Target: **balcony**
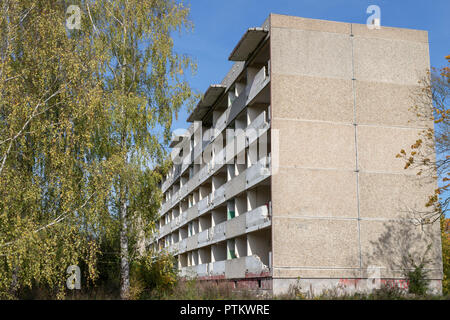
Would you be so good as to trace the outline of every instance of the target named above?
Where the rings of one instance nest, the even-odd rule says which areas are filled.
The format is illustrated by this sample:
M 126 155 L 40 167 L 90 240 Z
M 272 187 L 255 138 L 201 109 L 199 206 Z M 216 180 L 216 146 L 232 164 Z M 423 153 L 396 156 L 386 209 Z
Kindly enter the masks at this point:
M 173 225 L 174 228 L 179 227 L 219 205 L 228 199 L 231 198 L 242 191 L 255 185 L 270 176 L 270 155 L 264 158 L 263 158 L 251 167 L 246 169 L 242 174 L 235 177 L 207 196 L 198 202 L 195 206 L 190 208 L 186 211 L 186 215 L 182 215 L 178 224 Z M 172 199 L 181 198 L 177 194 L 181 191 L 177 191 L 170 202 L 170 208 L 177 202 Z M 163 213 L 169 209 L 166 205 L 167 203 L 161 207 L 160 212 Z M 167 234 L 161 230 L 161 238 Z
M 178 243 L 178 249 L 180 253 L 182 253 L 186 251 L 187 249 L 187 238 L 186 238 L 182 240 Z
M 267 205 L 264 205 L 246 213 L 245 216 L 246 216 L 245 223 L 246 227 L 246 231 L 249 232 L 250 230 L 253 231 L 253 229 L 259 229 L 264 227 L 271 223 L 269 211 L 269 208 L 270 204 Z
M 215 130 L 213 130 L 213 140 L 219 136 L 226 127 L 227 126 L 228 110 L 226 110 L 217 120 L 215 126 Z
M 180 270 L 180 276 L 185 278 L 206 277 L 223 277 L 227 279 L 233 279 L 244 278 L 250 276 L 258 277 L 261 276 L 267 276 L 267 273 L 271 271 L 268 266 L 264 265 L 257 255 L 253 255 L 229 260 L 225 260 L 197 265 L 193 266 L 183 267 Z
M 222 186 L 215 190 L 213 194 L 212 195 L 212 204 L 214 207 L 219 205 L 225 201 L 226 201 L 225 190 L 226 190 L 225 185 L 222 185 Z
M 179 252 L 179 243 L 176 243 L 172 244 L 172 245 L 168 247 L 167 251 L 171 254 L 175 254 Z
M 208 210 L 209 204 L 209 196 L 206 196 L 206 197 L 199 201 L 198 204 L 198 211 L 199 215 L 200 215 Z
M 255 98 L 270 81 L 270 62 L 269 60 L 268 64 L 260 69 L 251 83 L 247 86 L 248 96 L 248 102 L 252 102 Z
M 222 261 L 220 261 L 209 263 L 209 275 L 213 277 L 218 277 L 225 276 L 225 269 L 226 261 L 224 260 Z
M 246 132 L 247 140 L 247 145 L 252 144 L 258 138 L 266 131 L 270 128 L 270 124 L 266 121 L 267 117 L 266 111 L 263 111 L 258 117 L 251 122 L 247 128 Z
M 210 232 L 212 236 L 212 241 L 213 243 L 222 241 L 226 239 L 226 226 L 228 221 L 225 221 L 221 223 L 216 225 L 217 226 L 212 227 Z
M 211 136 L 204 139 L 202 137 L 201 150 L 204 151 L 207 146 L 224 130 L 226 129 L 227 123 L 236 117 L 249 103 L 256 102 L 262 102 L 259 100 L 266 100 L 263 97 L 267 95 L 267 90 L 264 90 L 270 82 L 270 61 L 268 61 L 267 66 L 262 67 L 255 76 L 252 82 L 248 84 L 245 89 L 233 102 L 230 108 L 223 113 L 216 122 L 215 127 Z M 182 164 L 176 166 L 173 172 L 166 181 L 164 181 L 161 188 L 164 193 L 180 175 L 182 173 L 186 170 L 193 161 L 192 152 L 184 157 Z M 223 90 L 223 86 L 218 86 L 213 90 Z M 216 97 L 210 101 L 215 101 Z M 195 158 L 200 155 L 195 155 L 194 158 Z M 258 96 L 262 96 L 259 99 Z
M 198 172 L 198 183 L 202 183 L 209 175 L 209 164 L 205 164 L 203 168 Z
M 204 230 L 198 234 L 198 242 L 199 246 L 205 245 L 210 239 L 209 238 L 209 230 Z
M 251 232 L 271 226 L 271 219 L 267 205 L 262 205 L 235 218 L 223 222 L 194 235 L 188 238 L 188 245 L 185 249 L 187 251 L 213 244 Z M 180 246 L 179 253 L 183 253 L 184 252 Z
M 249 168 L 245 171 L 246 177 L 246 188 L 248 188 L 262 181 L 268 177 L 270 176 L 270 156 L 266 156 L 268 157 L 263 158 L 256 163 L 256 164 Z

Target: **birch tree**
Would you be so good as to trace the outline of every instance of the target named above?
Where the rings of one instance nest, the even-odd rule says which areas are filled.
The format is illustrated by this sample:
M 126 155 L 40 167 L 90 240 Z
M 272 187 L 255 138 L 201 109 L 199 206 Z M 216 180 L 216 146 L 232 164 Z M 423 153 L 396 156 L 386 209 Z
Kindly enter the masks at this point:
M 107 58 L 104 63 L 103 84 L 105 103 L 109 113 L 109 124 L 102 137 L 105 147 L 103 156 L 109 160 L 111 171 L 112 185 L 108 207 L 112 216 L 119 225 L 121 298 L 128 299 L 130 288 L 130 263 L 137 257 L 136 232 L 142 231 L 133 226 L 140 225 L 145 227 L 145 231 L 150 232 L 158 207 L 160 195 L 157 186 L 160 176 L 151 169 L 162 164 L 165 156 L 164 142 L 168 141 L 173 118 L 184 104 L 191 102 L 194 96 L 184 75 L 186 71 L 195 71 L 195 65 L 190 57 L 174 52 L 173 33 L 192 28 L 188 18 L 189 10 L 182 3 L 171 0 L 121 0 L 119 1 L 98 1 L 86 2 L 87 12 Z
M 102 199 L 106 196 L 108 182 L 102 172 L 102 162 L 93 157 L 93 137 L 104 115 L 101 103 L 102 87 L 96 72 L 100 59 L 92 54 L 91 39 L 89 33 L 70 35 L 65 28 L 65 7 L 53 1 L 3 0 L 0 5 L 0 265 L 0 297 L 14 298 L 19 289 L 36 286 L 45 286 L 60 297 L 64 296 L 67 266 L 84 263 L 87 267 L 85 276 L 89 279 L 95 279 L 95 259 L 98 247 L 95 238 L 96 230 L 103 210 Z

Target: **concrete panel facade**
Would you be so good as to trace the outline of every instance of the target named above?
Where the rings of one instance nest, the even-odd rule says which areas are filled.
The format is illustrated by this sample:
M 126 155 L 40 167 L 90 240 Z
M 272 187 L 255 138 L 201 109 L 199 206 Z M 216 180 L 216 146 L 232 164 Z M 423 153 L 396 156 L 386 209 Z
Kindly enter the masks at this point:
M 278 188 L 273 194 L 273 211 L 277 214 L 287 217 L 319 217 L 358 218 L 357 208 L 356 185 L 356 174 L 350 170 L 329 170 L 293 168 L 283 167 L 273 176 L 272 181 Z
M 405 251 L 398 250 L 404 256 L 406 251 L 418 257 L 429 243 L 433 248 L 426 253 L 436 262 L 429 266 L 434 287 L 439 289 L 441 276 L 439 231 L 434 227 L 419 231 L 412 223 L 412 210 L 421 210 L 436 186 L 435 181 L 421 181 L 416 177 L 417 169 L 404 170 L 404 161 L 395 157 L 402 148 L 406 151 L 419 137 L 419 133 L 433 123 L 418 121 L 410 109 L 412 102 L 411 96 L 429 66 L 427 32 L 383 27 L 379 30 L 369 30 L 366 26 L 275 15 L 270 15 L 271 56 L 271 107 L 272 131 L 278 130 L 279 168 L 273 172 L 271 180 L 273 215 L 272 231 L 273 261 L 273 293 L 286 291 L 298 276 L 310 285 L 320 287 L 325 279 L 327 289 L 347 279 L 367 278 L 367 267 L 374 265 L 382 266 L 382 277 L 401 279 L 405 277 L 394 264 L 400 257 L 393 252 L 382 255 L 382 259 L 375 256 L 386 237 L 386 230 L 393 232 L 390 239 L 407 235 L 417 240 Z M 400 243 L 392 246 L 400 250 Z

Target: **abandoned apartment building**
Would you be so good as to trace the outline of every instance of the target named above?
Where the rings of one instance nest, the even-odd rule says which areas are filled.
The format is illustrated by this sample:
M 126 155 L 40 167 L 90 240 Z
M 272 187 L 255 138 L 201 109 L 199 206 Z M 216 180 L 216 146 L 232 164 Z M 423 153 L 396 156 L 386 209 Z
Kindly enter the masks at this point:
M 176 256 L 179 271 L 183 277 L 195 277 L 202 280 L 232 281 L 238 287 L 268 290 L 276 294 L 286 292 L 290 285 L 300 282 L 301 287 L 317 292 L 339 286 L 347 290 L 363 290 L 371 278 L 404 283 L 405 255 L 423 255 L 427 248 L 433 262 L 426 266 L 433 290 L 441 290 L 442 272 L 439 225 L 416 225 L 412 216 L 414 209 L 421 210 L 436 187 L 436 181 L 426 182 L 419 179 L 414 168 L 404 169 L 404 160 L 396 158 L 396 153 L 414 144 L 422 130 L 434 124 L 416 118 L 411 109 L 411 93 L 429 67 L 428 35 L 426 31 L 385 27 L 370 29 L 366 25 L 319 20 L 271 14 L 262 26 L 248 29 L 231 53 L 229 60 L 236 62 L 221 83 L 211 85 L 187 120 L 192 123 L 185 134 L 174 136 L 171 144 L 179 158 L 161 184 L 164 200 L 160 209 L 159 230 L 152 242 L 153 249 L 169 251 Z

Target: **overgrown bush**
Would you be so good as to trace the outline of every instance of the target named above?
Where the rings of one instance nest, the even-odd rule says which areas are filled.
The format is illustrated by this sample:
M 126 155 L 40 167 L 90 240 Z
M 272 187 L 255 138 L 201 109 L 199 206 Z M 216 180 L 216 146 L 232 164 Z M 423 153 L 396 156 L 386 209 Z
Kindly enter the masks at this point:
M 445 219 L 443 215 L 441 217 L 441 234 L 442 252 L 443 270 L 443 274 L 442 289 L 444 295 L 450 295 L 450 235 L 447 228 L 448 228 L 450 224 L 449 219 Z
M 235 289 L 232 283 L 223 281 L 199 281 L 195 279 L 189 280 L 179 280 L 171 292 L 166 291 L 164 295 L 160 297 L 162 299 L 173 300 L 234 300 L 236 299 L 241 300 L 262 298 L 256 292 L 249 290 L 239 290 Z
M 172 255 L 165 253 L 160 253 L 154 256 L 150 253 L 138 259 L 132 266 L 131 271 L 131 299 L 143 299 L 158 298 L 172 292 L 178 280 L 178 273 L 175 264 L 176 261 Z
M 415 266 L 413 270 L 409 271 L 406 275 L 409 281 L 408 293 L 413 294 L 420 296 L 423 296 L 427 294 L 428 288 L 429 280 L 426 279 L 427 275 L 424 264 L 420 262 L 420 264 Z

